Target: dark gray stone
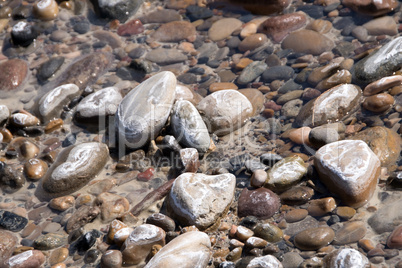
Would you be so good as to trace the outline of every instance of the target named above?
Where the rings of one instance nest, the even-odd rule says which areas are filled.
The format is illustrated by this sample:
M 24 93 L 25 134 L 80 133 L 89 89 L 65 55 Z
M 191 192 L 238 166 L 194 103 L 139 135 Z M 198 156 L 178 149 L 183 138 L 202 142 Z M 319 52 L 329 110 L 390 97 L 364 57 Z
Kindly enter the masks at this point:
M 1 227 L 7 230 L 15 232 L 22 231 L 20 230 L 24 229 L 28 222 L 28 219 L 26 218 L 11 212 L 3 210 L 0 210 L 0 227 Z
M 262 74 L 262 78 L 265 82 L 269 83 L 275 80 L 284 80 L 286 81 L 292 78 L 293 78 L 294 72 L 293 68 L 292 68 L 288 66 L 274 66 L 269 68 Z

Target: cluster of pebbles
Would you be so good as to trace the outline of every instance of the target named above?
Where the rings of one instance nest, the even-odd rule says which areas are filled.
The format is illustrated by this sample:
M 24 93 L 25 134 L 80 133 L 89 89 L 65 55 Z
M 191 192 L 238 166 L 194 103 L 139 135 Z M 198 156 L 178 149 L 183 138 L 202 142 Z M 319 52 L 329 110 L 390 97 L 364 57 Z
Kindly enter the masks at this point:
M 148 267 L 290 268 L 305 267 L 402 267 L 402 212 L 400 208 L 402 180 L 401 150 L 402 74 L 402 11 L 397 0 L 309 0 L 213 1 L 179 0 L 154 1 L 128 0 L 57 1 L 53 0 L 5 0 L 0 2 L 0 145 L 0 267 Z

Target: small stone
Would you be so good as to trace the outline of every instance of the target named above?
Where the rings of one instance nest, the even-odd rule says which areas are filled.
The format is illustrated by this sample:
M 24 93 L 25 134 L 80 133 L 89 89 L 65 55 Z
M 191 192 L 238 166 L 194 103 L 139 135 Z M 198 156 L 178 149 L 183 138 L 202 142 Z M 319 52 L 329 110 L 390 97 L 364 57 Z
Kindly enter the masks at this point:
M 346 249 L 339 249 L 332 252 L 326 256 L 325 255 L 324 262 L 325 266 L 330 267 L 336 267 L 340 264 L 345 267 L 353 267 L 353 266 L 365 268 L 371 267 L 370 263 L 366 256 L 365 256 L 357 250 L 349 248 L 344 248 Z
M 18 240 L 16 236 L 10 232 L 4 230 L 0 230 L 0 235 L 2 239 L 0 241 L 0 266 L 5 267 L 7 259 L 8 260 L 10 256 L 11 257 L 14 250 L 17 244 Z
M 241 225 L 237 227 L 235 235 L 239 240 L 244 242 L 254 235 L 254 232 L 251 230 Z
M 45 133 L 48 134 L 56 130 L 61 128 L 63 125 L 63 120 L 59 118 L 58 118 L 51 121 L 46 125 L 45 129 Z
M 125 214 L 129 210 L 130 206 L 128 200 L 120 195 L 105 192 L 100 194 L 99 194 L 95 200 L 95 204 L 96 204 L 100 207 L 101 213 L 101 218 L 103 222 L 109 222 Z
M 283 203 L 291 205 L 298 205 L 306 203 L 311 199 L 314 194 L 314 190 L 309 187 L 303 186 L 296 186 L 286 191 L 280 195 L 280 198 Z
M 59 12 L 59 8 L 57 2 L 53 0 L 43 0 L 36 2 L 33 6 L 33 14 L 38 18 L 45 21 L 52 20 L 56 18 Z
M 87 232 L 79 237 L 77 241 L 75 241 L 74 246 L 74 250 L 77 250 L 79 254 L 84 254 L 82 253 L 86 252 L 94 246 L 98 238 L 100 238 L 101 234 L 101 232 L 97 230 L 94 229 L 94 230 Z
M 38 238 L 34 241 L 34 247 L 35 249 L 44 250 L 48 250 L 60 247 L 66 244 L 67 244 L 67 236 L 65 235 L 54 233 L 50 233 L 43 235 Z
M 176 226 L 174 220 L 169 217 L 163 214 L 159 213 L 155 213 L 153 214 L 147 218 L 146 223 L 148 224 L 152 224 L 161 228 L 166 232 L 174 231 Z
M 242 26 L 242 22 L 240 20 L 233 18 L 224 18 L 215 22 L 208 31 L 208 35 L 211 40 L 214 41 L 219 41 L 228 38 L 234 31 L 238 30 Z
M 60 211 L 64 211 L 74 206 L 75 200 L 73 196 L 61 196 L 63 197 L 54 198 L 50 200 L 49 205 L 52 209 L 58 210 Z
M 27 161 L 24 166 L 24 171 L 28 178 L 35 181 L 41 179 L 45 174 L 48 168 L 47 164 L 42 160 L 33 158 Z
M 10 59 L 1 64 L 0 65 L 0 86 L 1 90 L 7 91 L 15 89 L 22 85 L 28 73 L 28 64 L 24 61 L 20 59 Z
M 396 249 L 401 249 L 402 247 L 402 225 L 394 229 L 387 239 L 387 245 L 389 248 Z
M 195 173 L 185 173 L 176 178 L 175 182 L 174 182 L 168 198 L 168 211 L 183 224 L 194 225 L 200 229 L 205 229 L 209 227 L 225 214 L 228 207 L 231 203 L 234 196 L 235 180 L 234 175 L 228 173 L 219 175 L 212 176 Z M 198 204 L 204 204 L 201 206 Z
M 163 42 L 178 42 L 186 39 L 186 40 L 190 41 L 195 39 L 196 34 L 196 30 L 193 24 L 187 21 L 173 21 L 161 25 L 155 32 L 152 36 L 156 41 Z
M 254 109 L 253 115 L 254 114 L 256 115 L 260 114 L 260 113 L 264 106 L 265 98 L 261 91 L 251 88 L 246 88 L 244 89 L 240 89 L 239 92 L 246 96 L 248 98 Z
M 136 19 L 129 21 L 124 24 L 119 26 L 117 30 L 117 34 L 121 36 L 130 36 L 142 33 L 143 31 L 144 33 L 144 28 L 140 20 Z
M 251 115 L 253 111 L 253 108 L 249 100 L 242 94 L 234 90 L 220 90 L 209 95 L 199 102 L 197 109 L 203 114 L 204 121 L 208 122 L 209 131 L 214 133 L 219 136 L 226 135 L 234 131 L 243 126 L 245 122 Z
M 283 236 L 283 233 L 281 229 L 277 226 L 273 224 L 269 223 L 258 223 L 254 229 L 253 228 L 255 236 L 257 236 L 271 243 L 275 243 L 281 241 Z
M 286 222 L 291 223 L 300 221 L 304 219 L 308 214 L 308 210 L 304 209 L 294 209 L 289 211 L 288 211 L 285 216 L 285 218 Z
M 395 20 L 392 16 L 381 16 L 383 17 L 375 18 L 364 24 L 362 26 L 367 29 L 368 33 L 371 35 L 388 35 L 393 36 L 397 34 L 398 32 L 398 26 Z
M 23 111 L 21 112 L 15 113 L 10 116 L 10 123 L 15 126 L 20 128 L 34 126 L 38 125 L 40 121 L 39 120 L 38 118 L 29 113 L 25 111 Z
M 310 30 L 301 30 L 291 33 L 283 40 L 282 45 L 282 49 L 292 49 L 296 52 L 301 53 L 317 55 L 330 50 L 334 47 L 334 43 L 330 39 L 323 35 L 317 32 Z
M 260 61 L 253 61 L 253 62 L 247 65 L 243 70 L 239 76 L 237 80 L 237 82 L 241 85 L 245 85 L 253 81 L 258 77 L 266 70 L 267 66 L 264 62 Z
M 256 237 L 249 237 L 246 242 L 246 246 L 252 248 L 263 248 L 268 245 L 268 242 L 266 240 Z
M 20 21 L 12 27 L 11 34 L 11 40 L 13 45 L 19 47 L 27 47 L 31 45 L 37 37 L 39 33 L 38 32 L 36 28 L 34 28 L 32 24 L 28 22 L 24 21 Z
M 309 214 L 312 216 L 316 217 L 320 217 L 326 215 L 326 214 L 331 212 L 337 207 L 335 199 L 331 197 L 330 197 L 325 198 L 312 200 L 310 201 L 307 209 Z
M 241 52 L 244 52 L 250 50 L 250 51 L 262 46 L 268 42 L 268 39 L 266 35 L 264 34 L 256 34 L 258 33 L 251 35 L 246 37 L 239 45 L 239 47 L 238 47 Z
M 16 268 L 35 267 L 40 267 L 45 261 L 45 257 L 43 253 L 41 251 L 37 250 L 29 250 L 24 252 L 17 255 L 11 257 L 7 262 L 8 267 Z
M 366 14 L 372 16 L 379 16 L 387 13 L 392 11 L 397 7 L 398 3 L 397 1 L 393 0 L 387 0 L 379 2 L 373 1 L 363 1 L 349 0 L 345 0 L 341 2 L 344 5 L 359 13 Z
M 151 250 L 153 245 L 158 245 L 165 246 L 165 232 L 160 228 L 153 225 L 148 224 L 144 224 L 135 228 L 124 243 L 122 253 L 123 258 L 123 262 L 127 265 L 134 265 L 138 264 L 142 261 L 147 257 Z
M 1 227 L 7 230 L 15 232 L 22 231 L 20 230 L 24 229 L 28 222 L 28 219 L 19 215 L 15 214 L 15 213 L 3 210 L 0 210 L 0 227 Z
M 279 198 L 276 194 L 269 190 L 264 188 L 260 188 L 253 190 L 249 190 L 246 188 L 244 188 L 239 198 L 238 205 L 238 216 L 240 217 L 251 216 L 255 216 L 262 219 L 267 219 L 274 215 L 276 211 L 278 211 L 280 204 Z
M 319 83 L 317 84 L 316 89 L 320 90 L 322 92 L 328 89 L 332 88 L 341 84 L 347 84 L 351 83 L 352 79 L 352 74 L 347 70 L 340 70 L 328 78 L 326 78 Z
M 265 82 L 269 83 L 276 80 L 282 80 L 286 81 L 292 78 L 293 78 L 294 74 L 295 74 L 294 69 L 288 66 L 273 66 L 264 71 L 263 75 L 262 73 L 262 78 Z
M 266 20 L 260 25 L 258 30 L 272 38 L 275 42 L 279 43 L 290 33 L 298 29 L 303 27 L 306 23 L 306 16 L 301 12 L 296 12 L 294 13 L 271 17 Z
M 340 140 L 340 135 L 339 135 L 337 130 L 327 126 L 329 125 L 324 125 L 314 128 L 310 131 L 308 139 L 309 139 L 309 143 L 315 147 L 315 148 L 319 148 L 327 144 Z
M 334 240 L 335 234 L 335 233 L 331 228 L 327 227 L 319 227 L 315 228 L 310 228 L 303 231 L 299 233 L 295 236 L 294 241 L 296 247 L 302 250 L 316 250 L 328 245 L 329 244 Z
M 307 145 L 310 143 L 309 140 L 309 134 L 311 130 L 311 128 L 309 127 L 301 127 L 303 128 L 293 129 L 289 134 L 289 139 L 293 142 L 297 144 L 303 144 Z
M 69 219 L 66 225 L 66 229 L 67 233 L 69 233 L 85 225 L 90 222 L 91 222 L 100 214 L 100 210 L 99 207 L 93 207 L 84 205 L 84 206 L 79 207 Z
M 283 266 L 281 262 L 275 257 L 272 255 L 265 255 L 267 256 L 257 257 L 252 259 L 249 263 L 246 268 L 253 268 L 266 267 L 279 268 L 283 268 Z
M 118 0 L 111 2 L 107 0 L 94 0 L 94 5 L 99 13 L 100 17 L 105 17 L 111 19 L 116 19 L 122 22 L 126 21 L 130 17 L 135 14 L 140 7 L 143 3 L 143 0 L 132 0 L 130 1 Z
M 336 231 L 335 236 L 335 238 L 333 242 L 334 245 L 343 245 L 357 242 L 364 237 L 367 231 L 367 229 L 365 223 L 361 221 L 355 221 L 351 222 L 348 222 L 343 225 L 340 229 Z
M 395 101 L 393 97 L 387 93 L 381 93 L 379 94 L 373 95 L 366 98 L 363 103 L 362 106 L 366 109 L 375 113 L 381 113 L 386 111 L 391 108 Z
M 68 258 L 69 254 L 69 250 L 66 248 L 60 248 L 53 250 L 50 255 L 49 259 L 49 263 L 50 265 L 54 265 L 58 263 L 60 263 L 64 261 Z
M 268 178 L 265 183 L 266 187 L 274 191 L 283 191 L 288 189 L 292 186 L 299 182 L 303 176 L 307 173 L 307 168 L 305 167 L 303 159 L 298 156 L 290 156 L 292 157 L 287 157 L 275 164 L 267 173 Z
M 327 20 L 318 19 L 316 20 L 315 20 L 307 26 L 307 28 L 313 30 L 322 34 L 328 33 L 332 28 L 332 24 L 331 22 Z
M 267 179 L 267 174 L 263 169 L 259 169 L 255 171 L 254 171 L 252 176 L 250 180 L 250 184 L 254 187 L 262 187 Z
M 348 220 L 352 218 L 356 213 L 356 210 L 350 207 L 342 206 L 338 206 L 336 210 L 336 214 L 343 219 Z
M 108 250 L 102 255 L 100 267 L 103 268 L 121 268 L 122 266 L 123 260 L 121 251 L 117 250 Z
M 296 252 L 288 252 L 283 255 L 283 259 L 282 263 L 284 267 L 289 268 L 299 268 L 304 259 Z

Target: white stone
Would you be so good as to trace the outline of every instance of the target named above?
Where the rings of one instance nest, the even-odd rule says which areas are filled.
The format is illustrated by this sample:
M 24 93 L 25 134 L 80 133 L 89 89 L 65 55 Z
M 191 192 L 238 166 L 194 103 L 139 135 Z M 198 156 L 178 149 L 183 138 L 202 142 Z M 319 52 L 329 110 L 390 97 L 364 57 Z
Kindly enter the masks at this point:
M 257 257 L 255 258 L 250 261 L 246 268 L 283 268 L 283 267 L 280 261 L 275 257 L 271 255 L 265 255 L 267 256 Z
M 119 105 L 123 98 L 117 88 L 113 87 L 107 87 L 87 96 L 77 105 L 76 109 L 76 113 L 79 113 L 80 117 L 88 118 L 95 117 L 103 117 L 115 114 Z
M 204 120 L 209 129 L 210 132 L 214 132 L 216 135 L 221 136 L 226 135 L 242 127 L 246 121 L 253 113 L 253 107 L 249 100 L 242 94 L 235 90 L 220 90 L 209 95 L 199 102 L 197 108 L 203 115 Z
M 152 139 L 154 139 L 165 124 L 169 115 L 175 98 L 176 78 L 172 72 L 164 71 L 153 76 L 142 83 L 128 93 L 120 104 L 116 114 L 116 128 L 119 133 L 119 141 L 124 143 L 127 147 L 135 149 L 143 146 Z
M 307 168 L 305 167 L 304 162 L 299 156 L 291 156 L 283 159 L 275 164 L 267 173 L 268 177 L 266 182 L 266 186 L 271 189 L 276 190 L 285 190 L 300 181 L 307 172 Z
M 171 119 L 171 123 L 173 134 L 179 143 L 186 147 L 194 148 L 201 152 L 206 152 L 210 146 L 210 137 L 206 126 L 201 116 L 198 111 L 192 103 L 186 100 L 176 101 L 176 102 L 173 108 Z
M 211 254 L 211 243 L 208 235 L 202 232 L 187 232 L 174 239 L 161 249 L 147 264 L 144 268 L 170 268 L 174 267 L 187 268 L 203 268 L 207 267 Z
M 365 256 L 357 250 L 349 248 L 343 248 L 345 249 L 340 249 L 332 252 L 325 257 L 324 259 L 325 267 L 338 268 L 366 268 L 371 267 L 369 261 L 366 256 Z
M 193 225 L 200 229 L 205 229 L 216 223 L 216 221 L 226 210 L 233 200 L 236 180 L 234 175 L 228 173 L 215 176 L 196 173 L 184 173 L 176 178 L 169 195 L 168 207 L 173 216 L 184 224 Z

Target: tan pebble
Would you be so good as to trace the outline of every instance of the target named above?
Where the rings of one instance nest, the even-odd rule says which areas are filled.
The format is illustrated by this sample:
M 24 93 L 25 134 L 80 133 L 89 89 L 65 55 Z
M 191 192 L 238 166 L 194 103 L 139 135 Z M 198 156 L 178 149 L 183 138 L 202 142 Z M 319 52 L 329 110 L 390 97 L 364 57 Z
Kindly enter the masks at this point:
M 35 126 L 39 124 L 39 119 L 31 114 L 25 111 L 20 111 L 20 112 L 13 114 L 10 117 L 10 123 L 15 126 L 18 127 L 24 127 Z
M 289 139 L 295 143 L 298 144 L 309 144 L 309 139 L 308 139 L 311 128 L 309 127 L 304 127 L 296 129 L 295 129 L 290 132 L 289 135 Z
M 369 239 L 361 239 L 358 241 L 358 245 L 362 248 L 367 252 L 375 248 L 375 246 L 373 242 Z
M 221 222 L 221 223 L 218 229 L 220 231 L 226 231 L 230 230 L 230 226 L 231 227 L 227 222 Z
M 246 242 L 246 246 L 250 248 L 263 248 L 268 245 L 268 242 L 262 238 L 256 237 L 253 236 L 253 237 L 248 238 Z
M 65 260 L 66 260 L 69 255 L 69 250 L 66 248 L 60 248 L 53 250 L 50 255 L 49 260 L 49 264 L 51 265 L 55 265 L 55 264 L 63 262 Z
M 389 94 L 393 96 L 395 96 L 402 93 L 402 86 L 394 86 L 396 87 L 392 87 L 389 91 Z
M 343 69 L 348 70 L 350 71 L 353 66 L 354 62 L 354 60 L 352 59 L 346 59 L 342 61 L 340 65 L 340 68 Z
M 352 74 L 347 70 L 340 70 L 328 78 L 327 78 L 318 83 L 318 84 L 315 88 L 321 91 L 325 91 L 326 90 L 334 87 L 341 84 L 347 84 L 351 83 L 352 79 Z
M 92 195 L 86 194 L 82 194 L 84 195 L 79 195 L 76 199 L 75 205 L 77 209 L 78 208 L 84 205 L 88 205 L 88 204 L 92 203 L 93 199 Z
M 236 233 L 236 237 L 241 241 L 246 241 L 246 240 L 254 235 L 254 232 L 251 230 L 243 226 L 238 226 L 237 229 Z
M 110 243 L 114 240 L 114 235 L 115 237 L 116 232 L 124 228 L 127 228 L 128 226 L 126 224 L 119 220 L 116 219 L 112 221 L 109 226 L 109 230 L 107 236 L 107 242 Z
M 387 90 L 393 87 L 397 86 L 401 86 L 402 82 L 402 75 L 396 75 L 392 76 L 384 77 L 378 80 L 371 83 L 364 88 L 363 93 L 364 96 L 370 96 Z
M 52 20 L 56 18 L 59 12 L 58 3 L 54 0 L 41 0 L 37 2 L 36 2 L 33 7 L 33 12 L 36 17 L 42 20 Z
M 213 93 L 214 92 L 221 90 L 232 89 L 237 90 L 238 88 L 234 83 L 228 82 L 215 82 L 217 83 L 212 83 L 209 88 L 209 91 Z
M 234 262 L 241 258 L 242 252 L 242 248 L 240 247 L 236 247 L 238 248 L 234 248 L 227 256 L 226 258 L 229 262 L 230 261 Z
M 47 134 L 52 132 L 62 127 L 63 123 L 63 120 L 59 118 L 57 119 L 55 119 L 51 121 L 46 125 L 45 129 L 45 133 Z
M 266 118 L 270 118 L 274 117 L 275 111 L 272 109 L 265 109 L 262 111 L 262 115 Z
M 14 208 L 12 212 L 22 217 L 28 218 L 27 217 L 28 214 L 25 208 L 21 207 L 18 207 Z
M 24 167 L 24 171 L 28 178 L 32 180 L 38 180 L 42 178 L 45 174 L 48 168 L 47 164 L 42 160 L 33 158 L 34 159 L 30 159 L 25 163 Z
M 1 128 L 3 129 L 0 129 L 0 133 L 2 134 L 3 138 L 3 142 L 5 143 L 9 143 L 13 138 L 13 136 L 9 130 L 5 128 Z
M 158 244 L 154 245 L 153 245 L 151 249 L 150 256 L 152 257 L 156 255 L 162 248 L 162 246 Z
M 59 7 L 62 8 L 69 10 L 73 10 L 74 6 L 74 2 L 70 1 L 64 1 L 60 3 Z
M 239 247 L 243 247 L 244 245 L 244 243 L 236 239 L 232 239 L 229 241 L 229 245 L 233 248 Z
M 182 229 L 182 233 L 184 233 L 194 231 L 199 231 L 199 229 L 194 225 L 190 226 L 187 226 Z
M 242 70 L 246 67 L 251 63 L 254 61 L 248 58 L 243 58 L 236 64 L 236 68 L 240 70 Z
M 339 12 L 336 8 L 336 10 L 334 10 L 330 12 L 329 12 L 327 16 L 332 18 L 333 17 L 338 17 L 339 16 Z
M 253 22 L 247 22 L 243 27 L 240 33 L 241 38 L 243 38 L 243 39 L 251 35 L 256 33 L 258 28 L 257 24 Z
M 352 218 L 356 213 L 356 210 L 353 208 L 345 206 L 340 206 L 342 207 L 337 207 L 336 212 L 337 215 L 342 218 L 348 220 Z
M 13 255 L 17 255 L 24 252 L 29 250 L 33 250 L 34 249 L 33 247 L 25 246 L 20 246 L 16 248 L 15 248 L 13 252 Z
M 101 260 L 101 264 L 100 267 L 103 268 L 118 268 L 122 267 L 122 262 L 123 262 L 122 258 L 122 254 L 121 251 L 117 250 L 107 250 L 102 256 Z
M 393 97 L 390 94 L 386 93 L 381 93 L 371 96 L 367 97 L 363 102 L 362 106 L 367 110 L 377 113 L 381 113 L 386 111 L 393 105 L 395 101 Z
M 66 264 L 62 263 L 58 263 L 53 265 L 52 264 L 51 268 L 66 268 L 67 267 Z
M 180 43 L 180 44 L 178 48 L 184 51 L 185 52 L 190 53 L 195 51 L 194 46 L 192 43 L 187 42 L 184 42 Z
M 267 178 L 267 173 L 263 170 L 262 169 L 254 171 L 250 180 L 250 184 L 254 187 L 262 187 L 264 184 Z
M 235 237 L 237 230 L 237 226 L 236 225 L 232 225 L 229 231 L 229 236 L 231 237 Z
M 317 19 L 308 25 L 307 28 L 313 30 L 322 34 L 328 33 L 332 28 L 332 24 L 330 21 L 326 20 Z
M 53 209 L 61 211 L 64 211 L 74 206 L 75 200 L 73 196 L 64 196 L 56 198 L 55 198 L 50 201 L 49 206 Z
M 217 258 L 222 258 L 226 257 L 229 253 L 230 252 L 229 248 L 221 248 L 217 250 L 216 250 L 213 255 L 212 257 Z
M 119 230 L 117 230 L 114 236 L 113 241 L 116 245 L 117 244 L 120 248 L 129 236 L 133 229 L 129 227 L 126 227 Z
M 307 209 L 310 215 L 316 217 L 324 216 L 328 213 L 332 212 L 336 207 L 337 206 L 334 198 L 330 197 L 319 199 L 318 199 L 310 201 Z
M 285 214 L 285 218 L 286 222 L 290 223 L 297 222 L 302 220 L 308 215 L 308 211 L 305 209 L 293 209 L 295 210 L 291 210 Z
M 265 34 L 255 33 L 257 34 L 253 34 L 245 38 L 239 45 L 239 47 L 238 47 L 241 52 L 245 52 L 249 50 L 253 50 L 267 43 L 268 39 L 266 35 Z
M 27 159 L 34 158 L 39 154 L 39 147 L 35 144 L 26 138 L 18 137 L 19 138 L 15 138 L 10 144 L 10 147 L 18 148 L 18 150 L 21 156 Z

